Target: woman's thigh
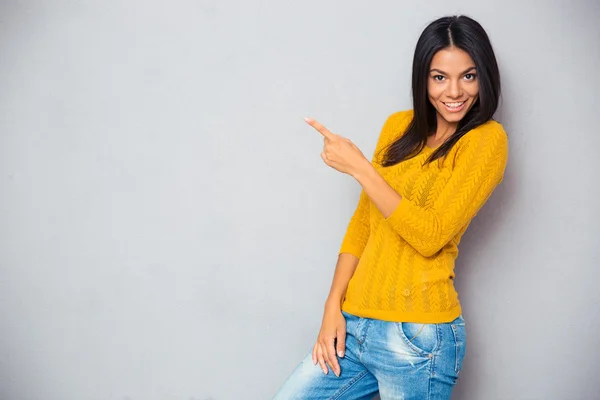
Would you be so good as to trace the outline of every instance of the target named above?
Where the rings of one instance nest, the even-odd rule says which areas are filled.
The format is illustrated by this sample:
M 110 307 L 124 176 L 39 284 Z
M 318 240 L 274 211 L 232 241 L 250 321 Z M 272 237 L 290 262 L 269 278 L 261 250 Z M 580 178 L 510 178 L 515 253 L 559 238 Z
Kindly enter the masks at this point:
M 363 351 L 364 335 L 362 335 L 365 320 L 353 315 L 343 312 L 346 322 L 346 343 L 345 354 L 343 358 L 338 358 L 341 373 L 338 378 L 330 369 L 328 374 L 324 374 L 319 364 L 313 365 L 311 353 L 309 353 L 293 372 L 273 400 L 289 400 L 293 399 L 304 400 L 369 400 L 378 392 L 378 384 L 373 374 L 367 370 L 360 360 Z
M 418 400 L 422 399 L 441 400 L 449 400 L 464 358 L 466 341 L 464 320 L 460 317 L 453 322 L 444 324 L 430 324 L 398 323 L 379 321 L 374 324 L 372 333 L 367 339 L 367 350 L 363 356 L 363 362 L 374 375 L 378 381 L 381 400 Z
M 347 351 L 344 358 L 338 358 L 341 372 L 338 378 L 331 370 L 325 375 L 319 364 L 313 366 L 311 354 L 308 354 L 292 373 L 276 395 L 273 400 L 333 400 L 337 399 L 344 400 L 369 400 L 377 393 L 378 385 L 374 376 L 349 356 Z

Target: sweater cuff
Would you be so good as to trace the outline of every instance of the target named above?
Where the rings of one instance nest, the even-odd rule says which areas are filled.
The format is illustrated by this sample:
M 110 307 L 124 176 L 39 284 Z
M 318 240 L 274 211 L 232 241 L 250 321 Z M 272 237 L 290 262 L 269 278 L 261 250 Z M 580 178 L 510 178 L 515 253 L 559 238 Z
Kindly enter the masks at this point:
M 339 251 L 339 254 L 345 253 L 350 254 L 354 256 L 359 259 L 362 255 L 364 248 L 359 246 L 352 245 L 351 243 L 343 243 Z

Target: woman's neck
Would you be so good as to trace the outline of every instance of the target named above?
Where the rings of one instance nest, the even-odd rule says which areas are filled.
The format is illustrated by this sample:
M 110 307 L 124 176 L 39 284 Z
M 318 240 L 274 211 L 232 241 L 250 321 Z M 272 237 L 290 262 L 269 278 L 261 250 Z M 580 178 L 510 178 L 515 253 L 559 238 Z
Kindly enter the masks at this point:
M 438 114 L 437 117 L 437 125 L 436 132 L 432 134 L 436 141 L 440 140 L 444 140 L 450 136 L 456 131 L 459 122 L 448 122 L 442 117 Z

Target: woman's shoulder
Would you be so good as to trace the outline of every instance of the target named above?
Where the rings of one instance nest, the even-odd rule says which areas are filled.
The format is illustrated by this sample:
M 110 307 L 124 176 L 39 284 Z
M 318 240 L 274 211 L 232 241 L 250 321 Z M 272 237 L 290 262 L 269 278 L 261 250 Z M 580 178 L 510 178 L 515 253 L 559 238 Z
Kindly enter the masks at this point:
M 506 132 L 502 124 L 496 120 L 492 119 L 491 119 L 486 122 L 482 124 L 475 128 L 473 129 L 475 130 L 479 130 L 488 134 L 496 134 L 502 136 L 506 136 Z
M 386 121 L 386 125 L 391 125 L 396 128 L 405 128 L 409 125 L 413 118 L 414 114 L 413 109 L 408 109 L 410 110 L 405 110 L 397 111 L 388 116 Z
M 456 164 L 458 159 L 468 159 L 474 157 L 480 160 L 486 160 L 497 159 L 499 164 L 506 164 L 508 153 L 508 136 L 502 124 L 495 120 L 489 120 L 464 134 L 449 153 Z
M 508 143 L 508 136 L 502 124 L 495 120 L 492 119 L 474 128 L 465 134 L 459 141 L 460 142 L 473 144 L 477 143 L 480 145 L 496 147 L 497 146 L 506 146 Z
M 381 131 L 377 142 L 376 151 L 380 151 L 388 146 L 400 137 L 405 132 L 413 118 L 413 110 L 404 110 L 400 111 L 397 111 L 388 116 Z

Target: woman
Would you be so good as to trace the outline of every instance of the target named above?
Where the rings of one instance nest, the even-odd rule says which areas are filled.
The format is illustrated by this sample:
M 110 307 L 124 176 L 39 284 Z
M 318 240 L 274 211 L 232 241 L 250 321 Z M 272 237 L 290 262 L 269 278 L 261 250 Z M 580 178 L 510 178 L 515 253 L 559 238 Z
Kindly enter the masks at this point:
M 321 156 L 327 165 L 355 178 L 362 187 L 361 196 L 342 243 L 332 285 L 325 307 L 320 333 L 312 351 L 293 373 L 276 396 L 276 400 L 299 399 L 371 399 L 378 391 L 382 400 L 401 399 L 449 399 L 461 368 L 466 349 L 465 324 L 453 282 L 455 261 L 460 240 L 470 222 L 502 180 L 508 156 L 507 136 L 501 125 L 492 119 L 497 108 L 500 91 L 500 79 L 497 63 L 487 34 L 477 22 L 465 16 L 439 18 L 428 26 L 418 40 L 414 56 L 412 85 L 414 110 L 393 113 L 384 125 L 371 163 L 351 141 L 329 131 L 318 122 L 308 119 L 308 123 L 323 135 L 325 144 Z

